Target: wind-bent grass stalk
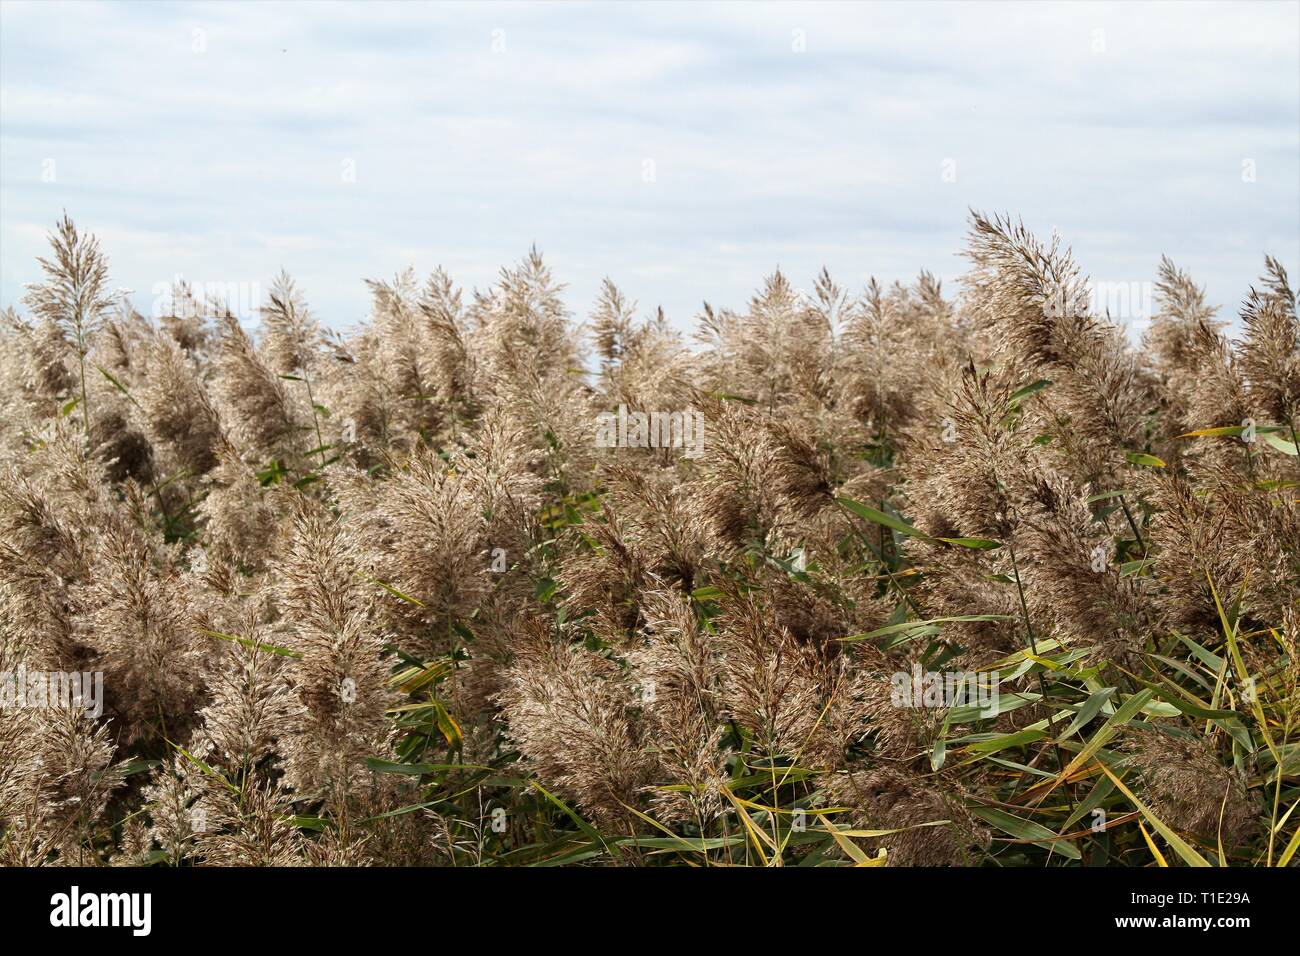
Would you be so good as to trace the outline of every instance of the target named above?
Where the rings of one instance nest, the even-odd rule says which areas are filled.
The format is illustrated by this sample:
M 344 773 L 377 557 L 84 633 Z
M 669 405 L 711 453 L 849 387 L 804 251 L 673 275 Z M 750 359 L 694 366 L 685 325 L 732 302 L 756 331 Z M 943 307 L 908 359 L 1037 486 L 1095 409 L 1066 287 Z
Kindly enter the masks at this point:
M 1147 554 L 1147 548 L 1146 543 L 1136 523 L 1128 505 L 1125 495 L 1121 494 L 1118 497 L 1131 530 L 1133 531 L 1136 541 L 1142 549 L 1144 559 Z
M 90 436 L 91 416 L 86 376 L 86 365 L 87 345 L 84 337 L 80 313 L 77 320 L 77 344 L 79 363 L 79 374 L 80 378 L 83 427 L 84 432 L 88 440 Z
M 326 468 L 325 445 L 320 425 L 318 408 L 314 398 L 310 375 L 304 367 L 302 374 L 312 412 L 315 431 L 317 438 L 317 447 L 321 462 L 320 469 Z
M 1066 765 L 1059 744 L 1055 742 L 1055 724 L 1054 709 L 1049 699 L 1042 670 L 1037 671 L 1037 682 L 1039 687 L 1041 702 L 1045 708 L 1048 732 L 1053 738 L 1053 750 L 1055 757 L 1058 775 L 1063 772 Z M 1026 629 L 1033 654 L 1038 657 L 1037 644 L 1019 572 L 1014 546 L 1008 540 L 1007 545 L 1013 568 L 1013 572 Z M 1072 812 L 1075 801 L 1074 790 L 1072 786 L 1069 791 L 1071 795 L 1070 803 Z

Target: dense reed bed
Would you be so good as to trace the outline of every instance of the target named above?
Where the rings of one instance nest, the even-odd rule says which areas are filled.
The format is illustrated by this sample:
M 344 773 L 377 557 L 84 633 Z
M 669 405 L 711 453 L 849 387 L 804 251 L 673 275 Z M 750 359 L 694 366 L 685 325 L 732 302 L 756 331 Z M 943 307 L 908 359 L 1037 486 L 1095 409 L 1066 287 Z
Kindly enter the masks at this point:
M 369 322 L 346 336 L 322 328 L 287 275 L 273 282 L 252 336 L 225 306 L 177 283 L 162 318 L 146 319 L 114 296 L 99 245 L 66 219 L 54 230 L 42 281 L 4 315 L 0 337 L 0 671 L 11 676 L 0 718 L 0 861 L 12 865 L 438 864 L 443 865 L 1294 865 L 1300 838 L 1300 458 L 1300 326 L 1286 272 L 1270 258 L 1232 336 L 1192 279 L 1167 260 L 1159 264 L 1156 314 L 1140 345 L 1091 307 L 1084 278 L 1066 249 L 1038 241 L 1010 219 L 971 216 L 968 274 L 954 296 L 926 273 L 913 284 L 845 291 L 823 272 L 806 294 L 776 273 L 741 312 L 705 307 L 690 342 L 659 314 L 647 319 L 609 282 L 587 322 L 575 322 L 538 253 L 468 297 L 443 272 L 373 282 Z M 33 706 L 15 675 L 102 674 L 101 713 L 62 699 Z M 637 412 L 676 416 L 641 447 Z M 994 692 L 974 702 L 952 695 L 954 673 Z M 620 413 L 617 441 L 597 436 Z

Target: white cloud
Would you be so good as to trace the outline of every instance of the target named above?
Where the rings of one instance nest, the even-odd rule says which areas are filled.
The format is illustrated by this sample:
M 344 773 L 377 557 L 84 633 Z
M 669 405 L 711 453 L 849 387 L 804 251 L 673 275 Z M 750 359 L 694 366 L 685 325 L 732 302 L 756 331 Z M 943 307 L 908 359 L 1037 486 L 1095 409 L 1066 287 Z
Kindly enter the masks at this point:
M 485 285 L 536 241 L 571 288 L 570 305 L 582 313 L 608 274 L 647 310 L 662 302 L 673 320 L 687 324 L 703 300 L 739 306 L 776 264 L 804 283 L 824 264 L 845 283 L 909 277 L 924 266 L 949 279 L 961 273 L 960 247 L 967 207 L 1019 212 L 1035 230 L 1057 226 L 1093 275 L 1122 281 L 1150 276 L 1164 251 L 1200 277 L 1215 300 L 1234 307 L 1270 251 L 1293 265 L 1300 259 L 1300 6 L 1273 4 L 619 4 L 615 5 L 271 4 L 2 4 L 0 14 L 0 302 L 11 303 L 34 276 L 32 223 L 52 223 L 63 208 L 104 238 L 118 283 L 142 290 L 178 271 L 266 281 L 282 265 L 292 271 L 322 316 L 343 326 L 365 314 L 365 278 L 444 263 L 466 287 Z M 1242 183 L 1241 161 L 1255 161 L 1257 181 Z M 944 160 L 955 163 L 956 182 L 941 181 Z M 54 160 L 57 181 L 42 182 L 45 160 Z M 799 29 L 807 51 L 792 48 Z

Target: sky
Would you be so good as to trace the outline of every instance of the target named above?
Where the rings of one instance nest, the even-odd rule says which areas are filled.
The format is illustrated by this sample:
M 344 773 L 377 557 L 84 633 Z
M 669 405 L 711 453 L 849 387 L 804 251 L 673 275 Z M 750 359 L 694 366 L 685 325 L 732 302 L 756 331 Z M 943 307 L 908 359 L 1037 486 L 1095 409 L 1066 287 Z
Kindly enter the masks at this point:
M 1191 272 L 1230 318 L 1271 253 L 1300 274 L 1300 3 L 721 4 L 127 3 L 0 2 L 0 306 L 16 305 L 61 211 L 101 238 L 115 284 L 147 315 L 159 309 L 160 292 L 175 276 L 221 291 L 249 312 L 282 267 L 294 277 L 320 319 L 341 329 L 365 319 L 370 301 L 363 280 L 443 266 L 469 294 L 538 246 L 561 282 L 574 315 L 586 316 L 606 275 L 647 315 L 661 305 L 674 325 L 691 328 L 703 302 L 739 309 L 776 267 L 805 289 L 824 265 L 843 286 L 857 291 L 869 278 L 910 280 L 927 268 L 952 288 L 967 266 L 961 255 L 969 209 L 1010 213 L 1044 236 L 1056 228 L 1122 319 L 1142 320 L 1161 253 Z

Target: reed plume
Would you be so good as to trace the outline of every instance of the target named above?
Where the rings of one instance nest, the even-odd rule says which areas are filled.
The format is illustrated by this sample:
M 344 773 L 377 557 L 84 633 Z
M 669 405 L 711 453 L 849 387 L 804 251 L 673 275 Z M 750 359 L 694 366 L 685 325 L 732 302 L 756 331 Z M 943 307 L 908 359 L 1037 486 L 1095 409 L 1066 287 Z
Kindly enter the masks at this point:
M 227 305 L 179 279 L 150 319 L 113 294 L 97 241 L 61 219 L 40 282 L 0 318 L 0 863 L 154 866 L 516 864 L 1005 866 L 1203 864 L 1295 865 L 1295 748 L 1300 739 L 1300 537 L 1295 420 L 1300 414 L 1300 327 L 1286 269 L 1270 257 L 1235 327 L 1221 319 L 1195 278 L 1164 257 L 1155 266 L 1156 313 L 1141 343 L 1094 301 L 1096 289 L 1060 239 L 1041 240 L 1009 217 L 971 214 L 967 276 L 952 286 L 930 273 L 850 291 L 824 269 L 804 288 L 778 270 L 738 309 L 704 304 L 694 335 L 605 280 L 583 326 L 536 248 L 485 288 L 464 295 L 444 270 L 369 281 L 370 314 L 357 329 L 337 330 L 281 272 L 248 329 Z M 608 443 L 605 414 L 693 415 L 699 443 Z M 102 713 L 26 691 L 87 673 L 103 677 Z M 993 689 L 988 700 L 961 696 L 974 677 Z M 1086 825 L 1090 810 L 1105 811 L 1104 834 Z

